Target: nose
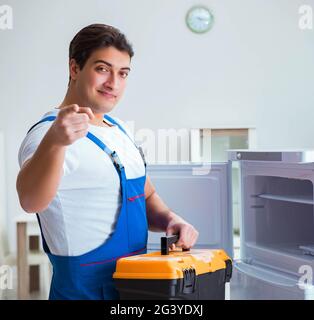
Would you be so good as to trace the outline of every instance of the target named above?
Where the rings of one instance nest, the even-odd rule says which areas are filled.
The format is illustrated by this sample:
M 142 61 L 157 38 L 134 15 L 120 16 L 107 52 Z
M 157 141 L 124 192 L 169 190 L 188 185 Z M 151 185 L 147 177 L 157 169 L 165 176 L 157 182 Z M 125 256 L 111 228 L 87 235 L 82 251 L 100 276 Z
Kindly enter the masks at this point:
M 118 76 L 114 73 L 112 72 L 106 80 L 104 84 L 105 87 L 111 89 L 113 91 L 117 90 L 119 86 L 119 81 Z

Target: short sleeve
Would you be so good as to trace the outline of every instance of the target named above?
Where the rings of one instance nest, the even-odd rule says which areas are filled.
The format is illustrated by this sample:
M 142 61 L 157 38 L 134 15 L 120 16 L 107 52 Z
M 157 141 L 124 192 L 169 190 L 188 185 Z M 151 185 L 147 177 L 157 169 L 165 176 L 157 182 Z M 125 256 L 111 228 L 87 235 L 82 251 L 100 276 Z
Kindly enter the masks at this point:
M 51 122 L 46 122 L 38 125 L 27 134 L 22 143 L 19 150 L 18 159 L 20 167 L 22 167 L 25 162 L 31 158 L 37 149 L 40 143 L 52 124 Z
M 20 147 L 18 155 L 18 159 L 20 168 L 22 167 L 24 163 L 32 157 L 36 151 L 42 140 L 53 123 L 51 121 L 47 121 L 39 124 L 28 133 L 24 139 Z M 78 167 L 76 152 L 75 148 L 71 148 L 67 147 L 65 156 L 65 160 L 63 164 L 63 172 L 64 176 L 69 174 L 73 171 Z

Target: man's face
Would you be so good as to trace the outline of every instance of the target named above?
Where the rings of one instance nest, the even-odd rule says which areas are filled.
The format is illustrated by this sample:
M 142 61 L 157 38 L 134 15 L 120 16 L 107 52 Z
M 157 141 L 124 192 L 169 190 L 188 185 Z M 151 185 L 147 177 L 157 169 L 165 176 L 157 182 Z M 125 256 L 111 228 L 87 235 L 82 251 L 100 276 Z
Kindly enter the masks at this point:
M 120 51 L 113 47 L 106 47 L 94 51 L 86 62 L 81 71 L 77 65 L 75 73 L 72 71 L 75 61 L 70 64 L 72 78 L 74 81 L 75 90 L 79 100 L 86 107 L 90 107 L 94 113 L 106 113 L 111 111 L 120 99 L 124 91 L 128 74 L 130 70 L 130 58 L 128 53 Z

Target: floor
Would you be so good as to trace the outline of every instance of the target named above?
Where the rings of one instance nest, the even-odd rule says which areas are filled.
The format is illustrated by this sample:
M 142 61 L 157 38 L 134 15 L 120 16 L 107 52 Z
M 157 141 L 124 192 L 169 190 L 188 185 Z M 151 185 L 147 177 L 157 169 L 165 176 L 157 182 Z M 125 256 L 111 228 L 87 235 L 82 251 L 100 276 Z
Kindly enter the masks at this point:
M 0 290 L 0 300 L 16 300 L 17 298 L 17 286 L 16 267 L 13 267 L 13 289 Z M 35 291 L 37 292 L 32 292 L 30 295 L 30 299 L 33 300 L 46 300 L 47 298 L 46 294 L 44 292 L 40 291 Z M 240 241 L 239 236 L 235 236 L 234 239 L 234 259 L 239 259 L 239 249 Z M 230 294 L 229 289 L 229 288 L 227 285 L 226 290 L 226 299 L 229 299 Z

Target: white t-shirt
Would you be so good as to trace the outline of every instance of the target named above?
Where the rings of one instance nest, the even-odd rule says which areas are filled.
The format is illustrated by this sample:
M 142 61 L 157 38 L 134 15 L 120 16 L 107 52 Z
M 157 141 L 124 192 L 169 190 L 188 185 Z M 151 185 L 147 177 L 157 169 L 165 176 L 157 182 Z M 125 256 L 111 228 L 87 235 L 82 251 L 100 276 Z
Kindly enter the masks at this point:
M 67 147 L 63 167 L 63 175 L 56 195 L 47 209 L 39 214 L 43 234 L 51 253 L 64 256 L 74 256 L 83 254 L 96 248 L 102 244 L 114 230 L 116 219 L 121 207 L 120 183 L 119 176 L 109 156 L 88 138 L 83 137 Z M 90 125 L 88 130 L 106 144 L 112 151 L 116 151 L 125 169 L 126 177 L 130 179 L 145 175 L 145 168 L 139 152 L 128 136 L 115 125 L 111 127 L 102 127 Z M 50 120 L 36 126 L 24 139 L 19 150 L 19 162 L 20 168 L 25 161 L 31 158 L 52 123 Z M 126 131 L 132 140 L 133 138 L 129 130 L 121 120 L 114 118 Z M 45 116 L 57 115 L 59 109 L 55 109 L 43 115 Z

